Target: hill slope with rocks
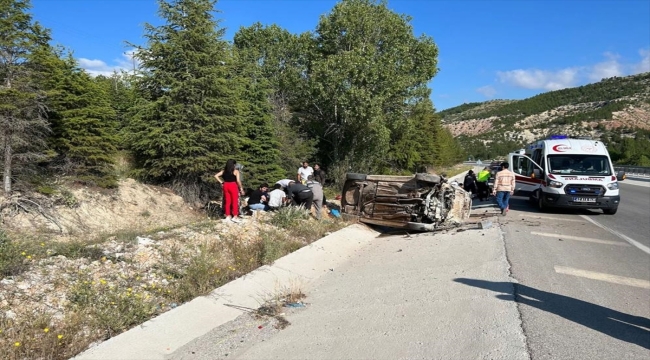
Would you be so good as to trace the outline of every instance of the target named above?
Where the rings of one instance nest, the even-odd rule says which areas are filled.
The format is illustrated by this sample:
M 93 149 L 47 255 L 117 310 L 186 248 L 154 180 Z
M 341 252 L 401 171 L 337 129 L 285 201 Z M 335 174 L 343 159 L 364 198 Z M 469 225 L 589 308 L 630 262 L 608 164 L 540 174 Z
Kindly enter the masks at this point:
M 540 94 L 523 100 L 496 100 L 478 103 L 465 104 L 439 112 L 444 126 L 460 139 L 469 155 L 486 158 L 502 155 L 519 147 L 524 144 L 555 134 L 564 134 L 575 137 L 584 136 L 602 140 L 621 148 L 626 138 L 647 141 L 650 134 L 650 73 L 643 73 L 638 75 L 605 79 L 597 83 Z

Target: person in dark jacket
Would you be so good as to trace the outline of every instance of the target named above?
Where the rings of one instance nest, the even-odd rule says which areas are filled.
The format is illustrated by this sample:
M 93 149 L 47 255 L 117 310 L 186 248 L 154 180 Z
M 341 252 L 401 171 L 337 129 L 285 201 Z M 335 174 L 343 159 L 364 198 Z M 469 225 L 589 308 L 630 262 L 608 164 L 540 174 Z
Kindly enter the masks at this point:
M 464 180 L 464 190 L 473 194 L 477 194 L 477 190 L 476 177 L 473 171 L 474 170 L 469 170 Z
M 287 196 L 293 200 L 294 205 L 301 206 L 310 211 L 312 206 L 313 198 L 313 193 L 310 188 L 300 183 L 292 181 L 287 187 Z
M 324 186 L 326 177 L 326 173 L 325 172 L 320 166 L 320 164 L 314 164 L 313 180 L 317 181 L 319 183 Z

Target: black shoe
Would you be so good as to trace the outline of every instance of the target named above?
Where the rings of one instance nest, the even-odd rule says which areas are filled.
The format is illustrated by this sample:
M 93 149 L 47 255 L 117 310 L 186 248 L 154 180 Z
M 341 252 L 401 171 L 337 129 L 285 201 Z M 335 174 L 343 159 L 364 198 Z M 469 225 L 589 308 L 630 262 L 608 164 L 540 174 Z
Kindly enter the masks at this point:
M 506 214 L 506 209 L 504 208 L 505 209 L 501 209 L 501 215 L 505 216 Z

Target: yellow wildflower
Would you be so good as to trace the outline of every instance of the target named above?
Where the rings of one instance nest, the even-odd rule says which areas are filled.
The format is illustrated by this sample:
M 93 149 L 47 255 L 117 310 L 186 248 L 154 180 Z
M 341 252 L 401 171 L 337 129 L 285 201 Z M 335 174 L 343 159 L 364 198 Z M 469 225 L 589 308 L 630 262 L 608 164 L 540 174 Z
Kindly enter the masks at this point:
M 107 283 L 106 280 L 102 279 L 100 279 L 100 283 L 102 284 L 106 284 Z
M 64 336 L 60 334 L 58 335 L 57 336 L 58 339 L 62 339 L 63 337 Z
M 41 243 L 40 246 L 43 246 L 41 247 L 45 246 L 45 243 Z
M 25 258 L 30 259 L 33 257 L 30 255 L 29 255 Z
M 22 257 L 23 256 L 26 256 L 26 252 L 22 251 L 24 252 L 21 252 Z M 18 344 L 17 346 L 19 346 Z
M 21 346 L 21 343 L 20 342 L 16 342 L 15 341 L 14 346 L 17 347 Z
M 49 331 L 49 328 L 45 328 L 42 330 L 46 333 L 50 332 Z

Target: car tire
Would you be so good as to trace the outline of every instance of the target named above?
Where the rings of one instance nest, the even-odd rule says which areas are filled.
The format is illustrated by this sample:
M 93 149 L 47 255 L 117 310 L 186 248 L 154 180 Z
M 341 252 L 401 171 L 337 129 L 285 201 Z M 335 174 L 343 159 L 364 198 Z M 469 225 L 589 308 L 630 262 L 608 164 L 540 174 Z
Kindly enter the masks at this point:
M 365 181 L 367 176 L 366 174 L 352 173 L 347 173 L 346 175 L 346 179 L 349 180 L 361 181 Z
M 603 208 L 603 213 L 609 215 L 613 215 L 617 213 L 618 207 L 614 207 L 616 208 L 604 209 Z
M 437 175 L 436 175 L 420 173 L 415 175 L 416 180 L 418 181 L 437 184 L 441 182 L 441 177 Z

